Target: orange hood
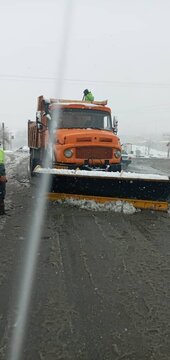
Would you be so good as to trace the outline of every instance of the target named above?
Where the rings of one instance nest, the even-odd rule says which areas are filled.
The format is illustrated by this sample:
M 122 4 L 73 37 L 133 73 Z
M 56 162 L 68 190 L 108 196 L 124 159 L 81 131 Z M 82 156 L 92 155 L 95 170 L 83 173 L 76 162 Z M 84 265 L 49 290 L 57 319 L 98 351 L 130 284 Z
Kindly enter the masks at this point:
M 112 131 L 102 130 L 93 129 L 89 128 L 90 129 L 58 129 L 56 132 L 56 141 L 57 143 L 62 145 L 67 144 L 72 144 L 74 145 L 78 143 L 93 143 L 91 144 L 98 143 L 103 143 L 120 147 L 120 145 L 119 138 Z

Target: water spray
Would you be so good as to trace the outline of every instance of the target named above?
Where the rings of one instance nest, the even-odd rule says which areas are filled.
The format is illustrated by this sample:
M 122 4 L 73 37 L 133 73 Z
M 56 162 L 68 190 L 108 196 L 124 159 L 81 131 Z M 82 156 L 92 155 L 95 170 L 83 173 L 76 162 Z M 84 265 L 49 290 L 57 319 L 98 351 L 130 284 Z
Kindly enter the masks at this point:
M 37 254 L 40 244 L 42 226 L 45 213 L 46 197 L 50 184 L 50 176 L 46 175 L 42 175 L 37 195 L 38 200 L 33 213 L 31 228 L 28 238 L 28 248 L 25 261 L 25 265 L 19 289 L 19 298 L 17 305 L 18 312 L 15 321 L 15 325 L 13 329 L 8 358 L 10 360 L 17 360 L 21 359 L 25 333 L 26 332 L 27 318 L 30 304 L 32 288 L 35 274 Z M 62 47 L 60 52 L 60 56 L 58 76 L 58 83 L 56 89 L 58 94 L 62 92 L 62 86 L 63 84 L 65 63 L 67 52 L 71 21 L 71 14 L 73 10 L 73 0 L 66 0 L 66 7 L 64 19 L 64 27 L 62 39 Z M 51 150 L 53 147 L 53 135 L 58 119 L 59 113 L 56 113 L 56 118 L 49 119 L 50 127 L 50 136 L 48 148 L 45 161 L 45 167 L 48 168 L 51 162 Z

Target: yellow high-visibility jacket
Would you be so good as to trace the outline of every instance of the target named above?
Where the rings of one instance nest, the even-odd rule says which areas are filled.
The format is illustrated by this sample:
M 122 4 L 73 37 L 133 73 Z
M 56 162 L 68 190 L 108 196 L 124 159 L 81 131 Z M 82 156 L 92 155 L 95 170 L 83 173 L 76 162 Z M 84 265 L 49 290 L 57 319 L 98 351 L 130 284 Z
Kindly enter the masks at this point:
M 5 164 L 5 155 L 4 150 L 0 148 L 0 164 Z

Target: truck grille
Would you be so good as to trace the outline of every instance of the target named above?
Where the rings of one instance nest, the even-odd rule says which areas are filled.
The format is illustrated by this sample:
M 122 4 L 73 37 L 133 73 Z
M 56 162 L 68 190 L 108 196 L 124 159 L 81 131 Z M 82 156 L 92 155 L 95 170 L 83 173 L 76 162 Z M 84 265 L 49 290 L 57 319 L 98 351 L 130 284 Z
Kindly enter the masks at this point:
M 92 141 L 92 138 L 90 137 L 80 137 L 82 138 L 77 138 L 76 141 L 79 142 L 87 142 L 85 141 L 90 142 Z
M 103 137 L 98 139 L 102 142 L 112 142 L 112 138 L 109 138 Z
M 111 159 L 112 157 L 112 148 L 106 147 L 92 147 L 88 146 L 90 147 L 80 147 L 76 148 L 76 158 L 83 159 Z

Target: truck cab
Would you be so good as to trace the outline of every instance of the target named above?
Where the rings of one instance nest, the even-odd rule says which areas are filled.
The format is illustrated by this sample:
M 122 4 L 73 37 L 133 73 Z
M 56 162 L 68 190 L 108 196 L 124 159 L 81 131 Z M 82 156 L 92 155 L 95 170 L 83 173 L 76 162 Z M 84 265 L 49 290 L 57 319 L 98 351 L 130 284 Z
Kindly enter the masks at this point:
M 55 99 L 45 100 L 42 96 L 38 98 L 38 104 L 35 122 L 28 121 L 28 143 L 30 150 L 30 162 L 32 169 L 39 163 L 42 167 L 45 154 L 48 149 L 50 126 L 52 123 L 53 139 L 53 147 L 52 152 L 53 154 L 52 167 L 57 168 L 78 169 L 97 169 L 115 171 L 121 171 L 121 146 L 119 138 L 117 135 L 117 122 L 112 120 L 110 108 L 106 106 L 106 102 L 87 102 L 76 100 L 59 100 Z

